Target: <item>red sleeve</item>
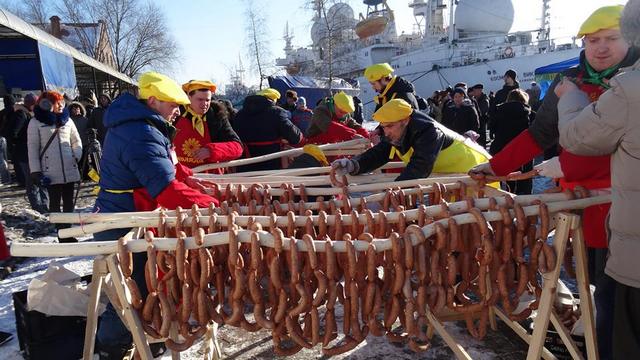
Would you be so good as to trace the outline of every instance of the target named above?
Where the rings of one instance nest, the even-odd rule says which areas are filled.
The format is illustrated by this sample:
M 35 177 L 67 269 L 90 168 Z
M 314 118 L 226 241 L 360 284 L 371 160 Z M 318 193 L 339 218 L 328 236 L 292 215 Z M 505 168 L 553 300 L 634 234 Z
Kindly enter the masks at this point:
M 221 142 L 209 143 L 205 145 L 209 150 L 210 154 L 209 161 L 214 163 L 217 162 L 223 162 L 238 159 L 242 155 L 243 151 L 241 144 L 236 141 L 229 141 L 227 142 Z
M 505 176 L 514 171 L 515 171 L 538 155 L 544 151 L 537 143 L 531 134 L 528 130 L 524 130 L 515 138 L 510 142 L 499 152 L 490 159 L 491 168 L 497 176 Z
M 564 179 L 569 182 L 577 182 L 587 180 L 606 180 L 610 179 L 610 161 L 611 157 L 610 155 L 598 156 L 582 156 L 573 154 L 563 149 L 559 157 L 560 164 L 564 175 Z
M 361 127 L 356 130 L 357 134 L 361 135 L 366 138 L 368 139 L 370 135 L 370 133 L 363 127 Z
M 332 120 L 328 126 L 328 127 L 326 132 L 317 135 L 308 139 L 308 143 L 319 144 L 333 143 L 347 141 L 352 139 L 357 134 L 356 130 L 350 128 L 344 125 L 338 123 Z
M 159 205 L 169 209 L 174 209 L 178 206 L 185 208 L 191 208 L 193 204 L 197 204 L 199 207 L 206 208 L 213 202 L 218 207 L 218 200 L 208 195 L 203 194 L 189 187 L 181 181 L 173 180 L 156 198 Z
M 193 171 L 189 168 L 181 163 L 177 163 L 175 166 L 176 176 L 175 175 L 176 180 L 181 181 L 185 181 L 185 179 L 191 176 L 193 176 Z

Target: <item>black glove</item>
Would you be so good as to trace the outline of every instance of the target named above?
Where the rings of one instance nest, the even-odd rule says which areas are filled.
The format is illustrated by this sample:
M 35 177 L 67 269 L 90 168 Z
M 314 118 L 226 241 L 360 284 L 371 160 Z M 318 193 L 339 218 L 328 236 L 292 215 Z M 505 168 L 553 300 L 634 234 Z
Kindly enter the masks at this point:
M 34 184 L 40 184 L 41 181 L 43 176 L 42 172 L 32 172 L 30 175 L 31 179 Z

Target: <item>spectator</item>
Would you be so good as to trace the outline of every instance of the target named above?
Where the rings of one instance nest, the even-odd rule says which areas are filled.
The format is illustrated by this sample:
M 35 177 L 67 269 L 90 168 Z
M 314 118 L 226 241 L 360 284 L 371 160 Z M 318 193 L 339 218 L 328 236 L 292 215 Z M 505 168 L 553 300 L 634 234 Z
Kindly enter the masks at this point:
M 296 109 L 292 112 L 292 116 L 291 120 L 293 124 L 297 126 L 304 135 L 307 131 L 310 125 L 313 111 L 306 106 L 306 99 L 303 97 L 299 97 L 296 103 Z
M 291 114 L 296 108 L 296 103 L 298 99 L 297 92 L 293 90 L 287 90 L 285 94 L 285 100 L 282 105 L 282 108 L 286 110 Z
M 15 101 L 12 95 L 5 95 L 3 98 L 4 109 L 0 111 L 0 184 L 8 184 L 12 181 L 8 167 L 9 151 L 8 149 L 7 133 L 10 128 L 10 123 L 14 113 L 14 103 Z
M 29 123 L 27 133 L 28 157 L 32 180 L 36 183 L 47 187 L 49 195 L 49 212 L 60 212 L 60 205 L 62 200 L 64 212 L 74 212 L 74 183 L 80 180 L 80 174 L 78 170 L 78 162 L 82 154 L 82 145 L 80 137 L 73 121 L 69 121 L 70 117 L 61 94 L 51 91 L 47 91 L 40 96 L 34 111 L 35 116 Z M 70 240 L 59 239 L 62 243 Z
M 110 105 L 112 100 L 107 94 L 101 94 L 99 98 L 99 107 L 97 107 L 93 110 L 90 118 L 89 119 L 89 127 L 96 129 L 98 136 L 98 140 L 104 148 L 104 141 L 106 134 L 106 128 L 103 122 L 104 113 Z
M 86 156 L 87 146 L 89 143 L 88 130 L 89 132 L 89 121 L 86 115 L 86 111 L 84 107 L 81 102 L 71 102 L 69 106 L 70 117 L 73 121 L 80 136 L 81 141 L 83 145 L 83 151 L 82 158 L 78 160 L 80 160 L 80 164 L 85 166 L 81 171 L 82 176 L 85 177 L 88 171 L 88 167 L 86 161 L 83 165 L 83 160 Z
M 486 137 L 487 133 L 487 127 L 489 119 L 489 115 L 490 103 L 488 96 L 483 92 L 483 84 L 475 84 L 470 90 L 470 94 L 477 104 L 478 113 L 480 126 L 480 132 L 479 144 L 486 148 L 487 141 Z
M 535 115 L 528 104 L 529 99 L 527 93 L 520 89 L 514 89 L 509 94 L 505 103 L 498 105 L 491 122 L 491 131 L 495 134 L 495 138 L 490 147 L 490 154 L 495 154 L 502 150 L 502 148 L 523 131 L 527 129 L 534 119 Z M 532 179 L 517 181 L 511 181 L 507 182 L 507 191 L 521 195 L 531 194 L 532 186 Z M 525 172 L 532 170 L 533 166 L 533 160 L 521 166 L 520 171 Z
M 529 105 L 532 109 L 533 111 L 537 111 L 541 103 L 540 97 L 541 93 L 541 89 L 537 84 L 535 81 L 531 83 L 531 87 L 528 89 L 526 91 L 529 97 Z
M 353 97 L 353 98 L 355 109 L 354 113 L 352 115 L 353 119 L 359 124 L 360 124 L 361 126 L 364 121 L 363 114 L 363 107 L 362 100 L 358 98 L 360 97 L 354 96 Z
M 473 104 L 466 96 L 466 92 L 461 88 L 455 88 L 453 91 L 453 99 L 443 110 L 442 117 L 442 124 L 461 135 L 463 135 L 469 131 L 473 131 L 477 133 L 479 130 L 479 122 L 477 113 Z

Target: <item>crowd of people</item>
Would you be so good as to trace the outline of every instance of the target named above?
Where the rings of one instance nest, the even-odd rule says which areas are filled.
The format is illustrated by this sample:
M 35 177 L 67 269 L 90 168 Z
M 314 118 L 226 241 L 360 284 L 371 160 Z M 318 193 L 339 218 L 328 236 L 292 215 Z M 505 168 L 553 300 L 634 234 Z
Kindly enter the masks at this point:
M 612 204 L 588 207 L 583 212 L 584 233 L 589 251 L 589 278 L 596 288 L 598 346 L 601 359 L 622 358 L 640 354 L 640 306 L 640 278 L 634 268 L 634 258 L 640 254 L 640 228 L 632 221 L 639 186 L 633 177 L 640 155 L 638 127 L 632 122 L 639 103 L 640 0 L 630 0 L 623 12 L 623 6 L 604 6 L 593 13 L 582 25 L 577 35 L 585 41 L 579 65 L 560 74 L 540 100 L 540 87 L 534 83 L 526 91 L 520 87 L 516 70 L 507 70 L 502 89 L 486 94 L 482 83 L 469 87 L 463 81 L 423 99 L 408 80 L 396 75 L 389 63 L 375 64 L 365 69 L 364 76 L 375 91 L 373 120 L 379 125 L 372 133 L 363 128 L 362 101 L 341 91 L 322 99 L 313 107 L 293 90 L 263 89 L 247 97 L 239 111 L 228 101 L 215 98 L 217 87 L 211 81 L 193 80 L 181 85 L 164 75 L 151 71 L 140 76 L 138 94 L 125 93 L 113 99 L 106 95 L 72 102 L 52 90 L 18 99 L 6 95 L 0 118 L 0 181 L 11 182 L 6 160 L 12 161 L 16 182 L 25 187 L 32 209 L 42 213 L 74 210 L 74 185 L 90 172 L 84 161 L 93 132 L 102 149 L 95 212 L 147 211 L 161 206 L 167 208 L 217 205 L 220 200 L 195 190 L 198 180 L 191 169 L 204 165 L 272 154 L 286 147 L 303 147 L 305 154 L 288 165 L 277 159 L 239 167 L 236 171 L 274 170 L 289 166 L 331 166 L 340 174 L 355 175 L 370 172 L 393 160 L 406 163 L 395 180 L 407 180 L 427 177 L 432 173 L 478 173 L 501 175 L 534 169 L 534 158 L 543 155 L 546 160 L 535 166 L 537 173 L 554 179 L 563 190 L 581 186 L 593 190 L 612 188 Z M 104 358 L 117 358 L 131 345 L 131 337 L 111 305 L 102 316 L 97 338 Z M 316 145 L 350 140 L 369 137 L 374 145 L 360 155 L 328 159 Z M 531 179 L 504 183 L 505 189 L 517 194 L 532 193 Z M 134 261 L 133 277 L 145 298 L 144 261 Z M 130 229 L 115 229 L 95 234 L 96 241 L 117 239 Z M 144 258 L 146 254 L 137 252 L 134 257 Z M 207 171 L 222 173 L 222 168 Z

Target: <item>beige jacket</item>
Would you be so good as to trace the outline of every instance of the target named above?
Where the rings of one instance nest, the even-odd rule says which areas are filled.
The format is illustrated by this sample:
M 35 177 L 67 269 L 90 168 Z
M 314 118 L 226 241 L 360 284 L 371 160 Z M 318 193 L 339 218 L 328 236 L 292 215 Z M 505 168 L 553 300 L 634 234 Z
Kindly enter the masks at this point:
M 29 123 L 27 131 L 27 142 L 28 148 L 29 168 L 31 173 L 40 172 L 51 180 L 51 184 L 62 184 L 80 181 L 80 175 L 77 162 L 81 160 L 82 152 L 82 143 L 78 132 L 71 118 L 60 129 L 40 160 L 40 154 L 55 130 L 55 126 L 46 125 L 34 118 L 32 118 Z
M 565 93 L 558 104 L 560 144 L 570 152 L 581 155 L 599 155 L 612 154 L 611 162 L 612 204 L 608 220 L 609 242 L 609 256 L 606 267 L 606 273 L 620 283 L 633 287 L 640 288 L 640 224 L 638 217 L 640 210 L 640 60 L 632 66 L 621 70 L 620 74 L 611 79 L 611 89 L 604 93 L 597 102 L 590 105 L 585 93 L 578 91 Z

